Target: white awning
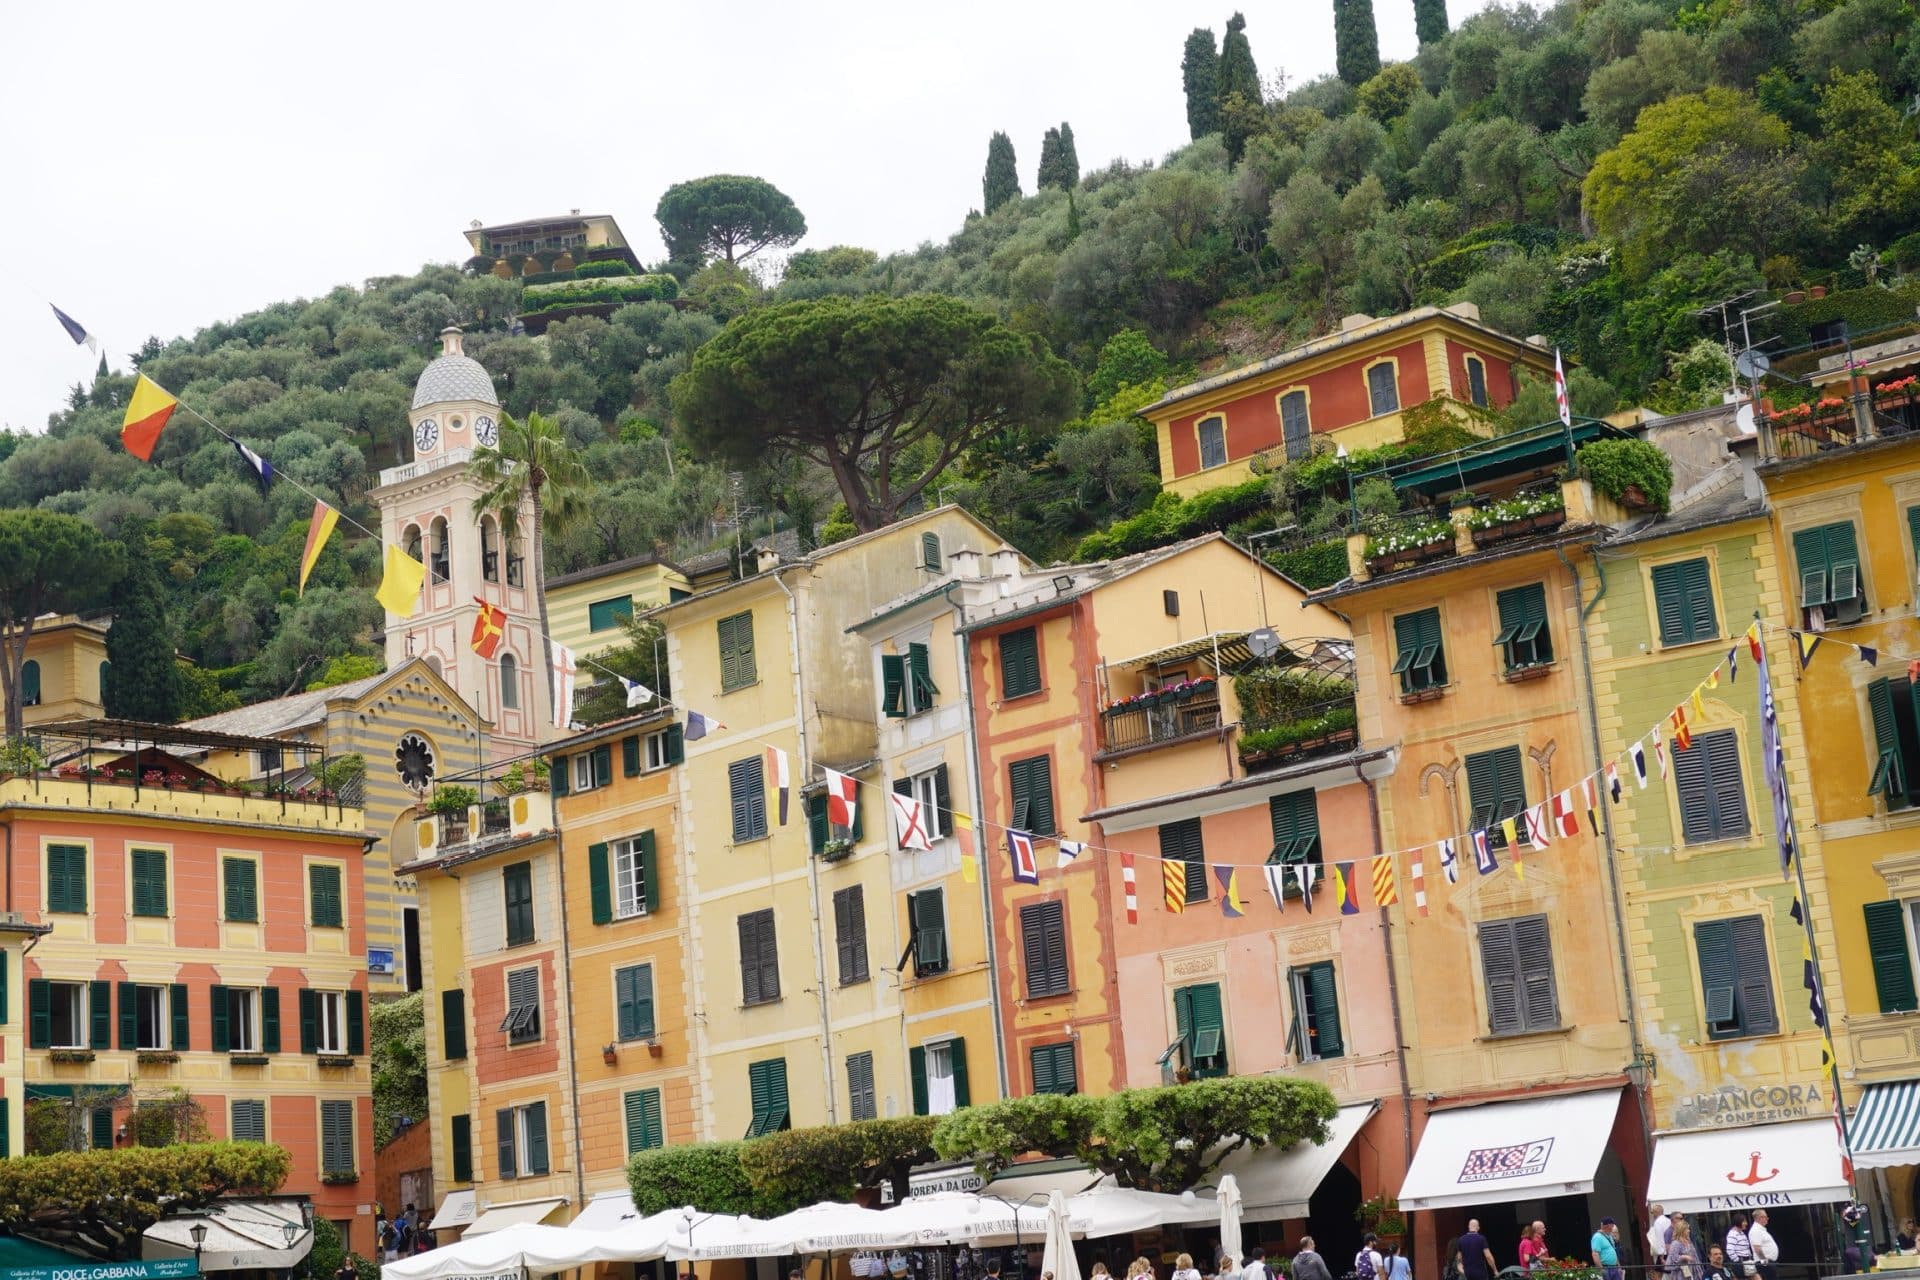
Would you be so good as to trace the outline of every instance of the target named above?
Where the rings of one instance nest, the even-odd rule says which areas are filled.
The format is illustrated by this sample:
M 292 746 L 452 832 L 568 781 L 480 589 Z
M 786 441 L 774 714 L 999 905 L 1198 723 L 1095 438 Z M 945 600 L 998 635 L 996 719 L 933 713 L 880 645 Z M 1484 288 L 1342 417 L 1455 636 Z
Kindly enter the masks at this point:
M 1378 1109 L 1375 1102 L 1342 1107 L 1329 1126 L 1329 1138 L 1322 1144 L 1301 1142 L 1283 1150 L 1270 1147 L 1254 1150 L 1242 1148 L 1222 1161 L 1217 1174 L 1234 1174 L 1241 1190 L 1243 1217 L 1250 1219 L 1306 1218 L 1309 1199 L 1357 1134 Z
M 204 1224 L 208 1230 L 198 1253 L 201 1272 L 261 1269 L 291 1269 L 312 1251 L 312 1231 L 305 1224 L 299 1203 L 293 1202 L 224 1200 L 202 1213 L 160 1219 L 143 1234 L 142 1255 L 145 1260 L 195 1256 L 196 1250 L 191 1233 L 195 1224 Z M 289 1224 L 297 1228 L 290 1247 L 286 1229 Z
M 1013 1165 L 991 1178 L 981 1193 L 1018 1203 L 1037 1197 L 1043 1201 L 1049 1193 L 1057 1189 L 1069 1198 L 1097 1186 L 1114 1185 L 1111 1178 L 1071 1158 L 1036 1161 Z
M 477 1195 L 474 1190 L 450 1191 L 443 1200 L 436 1214 L 428 1226 L 428 1230 L 435 1231 L 468 1226 L 473 1223 L 478 1214 Z
M 1848 1128 L 1855 1168 L 1885 1168 L 1920 1164 L 1920 1079 L 1866 1085 Z
M 1513 1202 L 1551 1196 L 1590 1193 L 1619 1105 L 1621 1090 L 1616 1087 L 1599 1091 L 1470 1106 L 1431 1114 L 1398 1197 L 1401 1209 L 1420 1210 Z
M 471 1238 L 499 1231 L 510 1226 L 543 1222 L 558 1207 L 565 1202 L 564 1198 L 555 1197 L 538 1199 L 493 1206 L 482 1212 L 463 1234 L 463 1238 Z
M 1662 1134 L 1656 1140 L 1646 1198 L 1671 1210 L 1695 1212 L 1840 1202 L 1852 1199 L 1848 1181 L 1843 1174 L 1839 1142 L 1832 1119 L 1821 1118 L 1762 1125 Z
M 568 1225 L 568 1229 L 598 1231 L 610 1230 L 625 1223 L 638 1221 L 641 1217 L 635 1205 L 630 1191 L 609 1191 L 593 1196 L 579 1215 Z

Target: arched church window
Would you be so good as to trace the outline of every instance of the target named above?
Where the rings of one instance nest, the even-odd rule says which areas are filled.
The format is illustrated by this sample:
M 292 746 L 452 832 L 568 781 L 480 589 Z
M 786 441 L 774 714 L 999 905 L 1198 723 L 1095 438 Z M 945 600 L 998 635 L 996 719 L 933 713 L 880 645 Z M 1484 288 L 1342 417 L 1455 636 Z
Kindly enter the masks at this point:
M 499 665 L 501 706 L 506 709 L 517 709 L 519 705 L 517 661 L 511 653 L 502 653 Z
M 488 582 L 498 582 L 500 570 L 497 525 L 492 516 L 482 517 L 480 524 L 483 577 Z
M 450 566 L 449 527 L 445 517 L 434 519 L 432 525 L 431 554 L 432 558 L 429 566 L 433 580 L 437 583 L 444 583 L 450 579 Z

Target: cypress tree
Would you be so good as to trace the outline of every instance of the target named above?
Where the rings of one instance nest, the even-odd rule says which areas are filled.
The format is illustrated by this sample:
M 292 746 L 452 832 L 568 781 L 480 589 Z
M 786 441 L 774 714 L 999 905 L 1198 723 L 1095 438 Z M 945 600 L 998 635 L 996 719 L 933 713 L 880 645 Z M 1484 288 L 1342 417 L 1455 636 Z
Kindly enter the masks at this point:
M 1059 152 L 1058 165 L 1062 189 L 1071 190 L 1078 182 L 1080 173 L 1073 133 L 1069 123 L 1063 122 L 1059 130 Z
M 1036 177 L 1036 191 L 1043 190 L 1050 186 L 1058 186 L 1058 171 L 1060 151 L 1060 142 L 1059 131 L 1055 128 L 1048 128 L 1043 138 L 1039 164 Z
M 1069 199 L 1066 233 L 1069 244 L 1080 235 L 1082 229 L 1073 190 L 1069 189 L 1068 193 Z
M 1009 136 L 1004 131 L 995 131 L 991 137 L 983 180 L 984 212 L 990 215 L 1002 205 L 1022 195 L 1014 149 Z
M 1238 92 L 1252 105 L 1257 106 L 1262 103 L 1262 94 L 1257 70 L 1248 39 L 1244 33 L 1246 19 L 1237 11 L 1228 22 L 1226 36 L 1222 43 L 1219 65 L 1217 92 L 1219 102 L 1223 104 L 1229 95 Z
M 1049 128 L 1044 135 L 1037 178 L 1037 190 L 1052 187 L 1069 191 L 1078 183 L 1079 169 L 1070 125 L 1064 123 L 1058 128 Z
M 103 700 L 107 716 L 170 725 L 180 717 L 182 684 L 172 645 L 162 589 L 143 530 L 133 530 L 127 538 L 127 570 L 111 594 L 113 617 L 106 639 L 107 665 L 103 682 Z
M 1339 78 L 1348 84 L 1357 87 L 1378 74 L 1381 68 L 1377 30 L 1372 0 L 1333 0 L 1336 47 L 1336 67 Z
M 1187 37 L 1182 62 L 1182 74 L 1191 138 L 1196 140 L 1218 130 L 1218 97 L 1219 56 L 1212 31 L 1206 28 L 1197 28 Z
M 1414 0 L 1416 30 L 1419 44 L 1423 47 L 1441 40 L 1449 33 L 1449 23 L 1445 0 Z

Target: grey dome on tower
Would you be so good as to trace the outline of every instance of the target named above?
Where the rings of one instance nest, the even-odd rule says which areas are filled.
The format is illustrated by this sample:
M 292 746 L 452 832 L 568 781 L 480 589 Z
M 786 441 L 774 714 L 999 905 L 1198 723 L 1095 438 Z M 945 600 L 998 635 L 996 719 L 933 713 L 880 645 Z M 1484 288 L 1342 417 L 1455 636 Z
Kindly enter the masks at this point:
M 444 352 L 428 364 L 418 379 L 411 405 L 412 410 L 439 403 L 468 401 L 497 406 L 499 403 L 489 374 L 481 363 L 463 354 L 461 341 L 462 331 L 456 326 L 449 326 L 440 333 Z

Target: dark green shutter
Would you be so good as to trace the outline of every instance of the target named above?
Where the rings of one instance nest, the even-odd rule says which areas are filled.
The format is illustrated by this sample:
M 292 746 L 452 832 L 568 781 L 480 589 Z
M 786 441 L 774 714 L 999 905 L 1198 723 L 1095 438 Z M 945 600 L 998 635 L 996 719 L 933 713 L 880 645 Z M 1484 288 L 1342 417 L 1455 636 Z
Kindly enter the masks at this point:
M 1726 1030 L 1716 1030 L 1716 1026 L 1725 1027 L 1736 1021 L 1735 965 L 1730 921 L 1701 921 L 1695 924 L 1696 946 L 1709 1036 L 1723 1036 L 1730 1033 Z
M 930 709 L 935 703 L 938 691 L 932 680 L 930 670 L 930 653 L 927 645 L 915 642 L 908 645 L 906 660 L 906 678 L 909 688 L 909 705 L 914 712 Z
M 515 1128 L 515 1118 L 513 1110 L 504 1108 L 496 1113 L 498 1156 L 498 1178 L 511 1179 L 518 1176 L 518 1163 L 516 1153 Z
M 166 853 L 158 850 L 136 849 L 131 852 L 133 891 L 132 912 L 136 917 L 164 917 L 168 915 L 166 864 Z
M 606 743 L 593 749 L 590 754 L 593 783 L 596 788 L 610 785 L 612 780 L 612 765 L 611 746 Z
M 345 993 L 345 1009 L 347 1040 L 346 1048 L 349 1055 L 357 1056 L 365 1053 L 364 998 L 363 993 L 357 990 L 350 990 Z
M 340 867 L 330 864 L 309 864 L 309 890 L 311 902 L 311 923 L 316 927 L 340 928 L 343 924 L 342 880 Z
M 611 922 L 613 914 L 613 892 L 608 843 L 601 842 L 588 845 L 588 867 L 592 924 L 603 925 Z
M 1037 1046 L 1030 1050 L 1030 1060 L 1033 1077 L 1033 1090 L 1035 1094 L 1054 1093 L 1069 1095 L 1077 1093 L 1077 1075 L 1073 1043 L 1069 1041 L 1061 1044 Z
M 1312 995 L 1317 1033 L 1315 1050 L 1318 1057 L 1324 1059 L 1344 1056 L 1344 1042 L 1333 965 L 1329 962 L 1319 962 L 1310 967 L 1308 978 Z
M 908 907 L 915 948 L 915 967 L 917 975 L 945 972 L 949 964 L 943 890 L 932 889 L 908 895 Z
M 1186 994 L 1186 1028 L 1183 1038 L 1187 1039 L 1190 1061 L 1196 1076 L 1217 1076 L 1225 1074 L 1227 1058 L 1224 1037 L 1224 1027 L 1220 988 L 1216 982 L 1181 988 Z
M 910 1071 L 913 1107 L 915 1115 L 925 1115 L 929 1113 L 928 1087 L 926 1069 L 926 1052 L 924 1047 L 915 1046 L 910 1049 Z
M 0 1096 L 0 1159 L 7 1159 L 12 1157 L 10 1138 L 10 1099 Z
M 111 1150 L 114 1146 L 114 1133 L 113 1112 L 110 1104 L 94 1107 L 90 1114 L 91 1143 L 94 1150 Z
M 1513 1034 L 1524 1027 L 1521 1009 L 1521 981 L 1511 920 L 1484 921 L 1479 927 L 1480 948 L 1487 1003 L 1490 1035 Z
M 1391 673 L 1401 676 L 1401 691 L 1410 693 L 1445 684 L 1445 662 L 1438 609 L 1428 609 L 1394 618 L 1396 653 Z
M 728 767 L 732 837 L 735 844 L 762 838 L 767 834 L 767 819 L 764 762 L 760 755 L 732 762 Z
M 718 620 L 722 690 L 730 690 L 753 684 L 757 679 L 752 613 L 747 612 Z
M 901 718 L 907 714 L 906 699 L 906 672 L 905 657 L 898 655 L 882 655 L 883 693 L 883 713 L 890 718 Z
M 617 970 L 615 974 L 617 1037 L 622 1040 L 650 1038 L 655 1032 L 651 968 L 641 964 Z
M 628 1154 L 633 1155 L 641 1151 L 655 1149 L 663 1145 L 660 1106 L 660 1091 L 656 1089 L 628 1091 L 623 1097 L 623 1106 Z
M 445 1060 L 452 1061 L 465 1059 L 467 1055 L 467 1036 L 464 1003 L 465 991 L 457 988 L 442 992 L 443 1046 Z
M 921 535 L 921 555 L 922 567 L 933 572 L 940 572 L 943 567 L 940 535 L 929 531 Z
M 1904 762 L 1894 710 L 1892 681 L 1882 678 L 1867 685 L 1869 707 L 1875 736 L 1876 756 L 1869 787 L 1869 794 L 1882 794 L 1891 802 L 1905 800 L 1907 788 Z
M 315 992 L 304 988 L 298 991 L 297 999 L 300 1042 L 300 1052 L 304 1054 L 317 1054 L 317 1022 Z
M 563 797 L 567 794 L 570 781 L 570 758 L 564 755 L 556 755 L 549 761 L 549 786 L 551 794 L 555 797 Z
M 641 738 L 637 735 L 631 735 L 622 739 L 622 759 L 624 776 L 629 778 L 639 776 L 642 772 Z
M 967 1059 L 964 1038 L 956 1037 L 948 1041 L 948 1051 L 956 1109 L 970 1106 L 970 1090 Z
M 816 794 L 806 797 L 805 803 L 808 825 L 810 850 L 816 855 L 820 853 L 831 836 L 827 813 L 827 802 L 825 794 Z
M 260 990 L 262 1039 L 261 1048 L 264 1053 L 277 1053 L 281 1051 L 281 1033 L 279 991 L 273 987 L 264 987 Z
M 1056 831 L 1050 757 L 1041 756 L 1009 763 L 1010 788 L 1013 804 L 1013 827 L 1037 835 L 1051 835 Z
M 86 847 L 77 845 L 49 845 L 47 849 L 47 910 L 51 913 L 84 914 L 88 913 L 88 857 Z
M 212 1051 L 217 1052 L 228 1052 L 230 1045 L 229 1025 L 230 1005 L 227 986 L 222 985 L 212 985 L 209 996 Z
M 1654 567 L 1652 575 L 1660 639 L 1663 644 L 1672 645 L 1717 638 L 1719 630 L 1712 592 L 1709 566 L 1704 558 Z
M 1764 924 L 1760 916 L 1745 916 L 1731 921 L 1731 934 L 1738 992 L 1738 1008 L 1741 1031 L 1747 1035 L 1769 1035 L 1779 1031 L 1777 1011 L 1774 1003 L 1770 958 L 1768 954 Z
M 455 1182 L 473 1182 L 471 1115 L 459 1114 L 451 1117 L 450 1137 L 452 1177 Z
M 178 1052 L 190 1052 L 190 1012 L 188 988 L 185 984 L 176 983 L 170 985 L 171 1048 Z
M 10 952 L 0 948 L 0 1026 L 8 1025 L 10 1021 Z
M 119 1048 L 123 1050 L 138 1050 L 138 1027 L 137 986 L 132 983 L 121 982 L 117 984 L 117 998 L 119 1006 L 120 1041 Z
M 1031 627 L 1001 635 L 998 641 L 1004 698 L 1014 698 L 1037 692 L 1042 688 L 1037 648 L 1037 631 Z
M 1880 1011 L 1884 1013 L 1910 1012 L 1920 1007 L 1909 946 L 1905 916 L 1907 904 L 1897 901 L 1863 903 L 1870 956 Z M 1920 507 L 1915 507 L 1909 513 L 1920 513 Z
M 651 829 L 642 833 L 639 838 L 639 875 L 643 909 L 649 914 L 656 914 L 662 906 L 655 835 Z
M 90 1047 L 97 1050 L 111 1049 L 112 1033 L 112 982 L 96 980 L 89 983 Z
M 948 765 L 942 763 L 934 771 L 935 806 L 938 812 L 936 823 L 928 830 L 936 830 L 943 834 L 950 834 L 954 828 L 952 821 L 952 801 L 950 789 Z
M 229 921 L 252 923 L 258 923 L 258 907 L 255 877 L 256 866 L 249 858 L 223 858 L 226 916 Z
M 1551 643 L 1547 622 L 1545 589 L 1543 584 L 1535 583 L 1499 591 L 1495 597 L 1501 627 L 1494 642 L 1503 648 L 1506 666 L 1510 670 L 1551 661 Z
M 665 731 L 665 752 L 666 762 L 670 764 L 683 763 L 685 757 L 684 728 L 680 723 L 676 722 L 669 725 Z
M 50 981 L 46 979 L 30 979 L 28 983 L 29 1018 L 29 1048 L 49 1048 L 51 1040 L 51 990 Z

